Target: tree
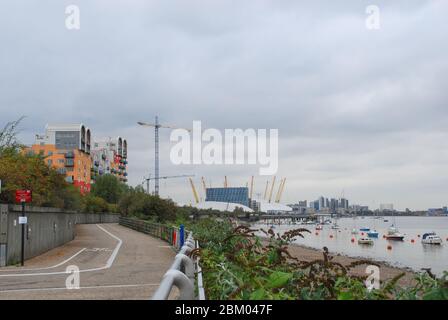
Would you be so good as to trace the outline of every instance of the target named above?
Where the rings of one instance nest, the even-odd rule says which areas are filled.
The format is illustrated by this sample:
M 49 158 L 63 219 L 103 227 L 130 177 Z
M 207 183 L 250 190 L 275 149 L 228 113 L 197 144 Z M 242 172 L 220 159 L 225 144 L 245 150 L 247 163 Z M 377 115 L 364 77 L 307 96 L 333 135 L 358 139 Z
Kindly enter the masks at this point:
M 18 120 L 10 122 L 8 122 L 0 132 L 0 156 L 2 156 L 5 151 L 10 150 L 17 150 L 19 149 L 21 145 L 17 139 L 17 135 L 18 133 L 17 129 L 20 123 L 24 118 L 23 116 L 18 119 Z
M 105 213 L 109 212 L 109 205 L 103 198 L 95 196 L 91 194 L 88 194 L 83 197 L 82 202 L 82 212 L 87 213 Z
M 21 189 L 28 189 L 33 191 L 33 200 L 32 204 L 36 206 L 47 206 L 78 210 L 80 203 L 80 196 L 79 191 L 65 181 L 65 177 L 46 164 L 43 157 L 39 155 L 31 155 L 25 154 L 14 148 L 8 147 L 3 150 L 0 159 L 0 178 L 2 181 L 2 192 L 0 195 L 0 201 L 7 203 L 15 203 L 15 191 Z
M 146 194 L 142 188 L 137 187 L 131 189 L 123 195 L 118 204 L 120 212 L 126 216 L 135 216 L 144 219 L 154 219 L 163 222 L 168 220 L 173 221 L 176 217 L 177 208 L 172 200 L 161 199 L 160 197 Z
M 116 204 L 118 203 L 122 195 L 126 192 L 127 188 L 125 184 L 121 182 L 114 176 L 110 174 L 106 174 L 98 177 L 95 182 L 92 186 L 91 193 L 93 195 L 101 198 L 109 203 Z

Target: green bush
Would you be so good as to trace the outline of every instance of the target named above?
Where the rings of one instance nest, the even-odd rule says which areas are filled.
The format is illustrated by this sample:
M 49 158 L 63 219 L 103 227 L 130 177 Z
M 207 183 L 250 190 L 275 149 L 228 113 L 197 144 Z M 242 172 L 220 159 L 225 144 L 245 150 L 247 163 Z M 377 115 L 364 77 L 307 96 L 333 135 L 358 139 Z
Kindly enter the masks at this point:
M 103 198 L 95 196 L 91 194 L 88 194 L 83 197 L 82 202 L 82 211 L 85 213 L 105 213 L 109 212 L 109 205 Z
M 171 200 L 161 199 L 160 197 L 146 194 L 142 188 L 131 188 L 127 193 L 122 196 L 118 204 L 119 211 L 126 216 L 135 216 L 139 218 L 147 220 L 150 219 L 156 220 L 160 222 L 173 221 L 176 219 L 176 212 L 177 210 L 175 204 Z

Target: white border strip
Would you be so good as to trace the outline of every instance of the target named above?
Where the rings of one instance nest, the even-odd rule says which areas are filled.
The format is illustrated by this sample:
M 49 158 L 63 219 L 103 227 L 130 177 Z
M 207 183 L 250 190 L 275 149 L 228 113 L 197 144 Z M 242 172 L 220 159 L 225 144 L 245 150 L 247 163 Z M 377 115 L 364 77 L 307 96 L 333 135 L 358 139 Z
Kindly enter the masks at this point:
M 48 267 L 36 268 L 30 268 L 24 269 L 20 268 L 3 270 L 0 269 L 0 272 L 10 272 L 27 271 L 40 270 L 44 270 L 56 268 L 67 263 L 68 262 L 73 259 L 81 253 L 87 249 L 88 248 L 83 248 L 72 256 L 65 260 L 53 266 Z
M 2 293 L 23 292 L 43 291 L 64 290 L 69 290 L 72 292 L 76 292 L 77 290 L 86 289 L 92 289 L 113 288 L 121 288 L 136 287 L 157 286 L 160 284 L 158 283 L 152 283 L 150 284 L 139 284 L 117 285 L 109 285 L 89 286 L 81 287 L 78 289 L 69 289 L 65 287 L 42 288 L 32 288 L 16 289 L 6 290 L 0 291 L 0 295 Z
M 79 273 L 86 272 L 101 271 L 99 270 L 109 269 L 112 265 L 120 249 L 122 244 L 122 240 L 105 229 L 97 224 L 96 226 L 112 237 L 118 241 L 118 243 L 108 260 L 105 266 L 100 267 L 96 268 L 86 269 L 80 270 Z M 59 272 L 37 273 L 14 274 L 6 274 L 0 275 L 0 277 L 17 277 L 34 276 L 38 276 L 57 275 L 70 273 L 71 272 L 63 271 L 59 271 Z

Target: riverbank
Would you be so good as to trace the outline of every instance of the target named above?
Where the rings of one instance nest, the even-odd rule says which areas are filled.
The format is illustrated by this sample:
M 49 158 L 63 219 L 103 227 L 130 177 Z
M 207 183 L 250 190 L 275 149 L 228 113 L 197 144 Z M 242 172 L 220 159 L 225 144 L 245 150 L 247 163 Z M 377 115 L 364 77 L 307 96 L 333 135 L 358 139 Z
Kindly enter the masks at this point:
M 381 281 L 387 281 L 404 272 L 405 274 L 398 282 L 399 285 L 404 287 L 415 285 L 415 280 L 414 280 L 416 273 L 409 269 L 394 267 L 382 261 L 375 261 L 371 259 L 357 258 L 330 252 L 330 255 L 334 257 L 333 261 L 337 262 L 345 266 L 349 265 L 353 262 L 361 260 L 368 260 L 380 265 L 380 275 Z M 292 244 L 288 246 L 289 253 L 294 257 L 306 262 L 318 259 L 323 259 L 322 250 L 312 248 L 296 244 Z M 350 270 L 350 275 L 362 276 L 366 275 L 365 271 L 366 265 L 358 266 Z

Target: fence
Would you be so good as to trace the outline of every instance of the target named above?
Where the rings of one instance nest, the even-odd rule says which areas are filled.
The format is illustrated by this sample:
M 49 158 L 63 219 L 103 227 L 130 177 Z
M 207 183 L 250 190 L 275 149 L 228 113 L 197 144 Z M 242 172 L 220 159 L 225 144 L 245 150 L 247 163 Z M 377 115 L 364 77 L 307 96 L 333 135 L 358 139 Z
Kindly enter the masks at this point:
M 154 236 L 166 241 L 172 245 L 177 249 L 181 248 L 175 258 L 173 263 L 165 274 L 157 290 L 151 299 L 156 300 L 167 300 L 173 288 L 178 287 L 180 294 L 179 299 L 184 300 L 192 300 L 194 299 L 205 300 L 205 293 L 202 278 L 202 270 L 199 264 L 199 258 L 193 259 L 187 255 L 196 248 L 199 248 L 198 242 L 194 240 L 192 232 L 188 232 L 188 237 L 183 244 L 184 235 L 183 234 L 184 230 L 159 224 L 131 218 L 120 217 L 120 224 L 134 230 Z M 195 294 L 195 275 L 197 275 L 197 298 Z
M 147 221 L 131 218 L 124 217 L 120 217 L 119 224 L 142 233 L 148 234 L 152 236 L 163 240 L 171 244 L 176 242 L 175 246 L 179 246 L 177 244 L 179 236 L 177 236 L 178 230 L 177 228 L 167 226 L 162 224 L 149 222 Z

